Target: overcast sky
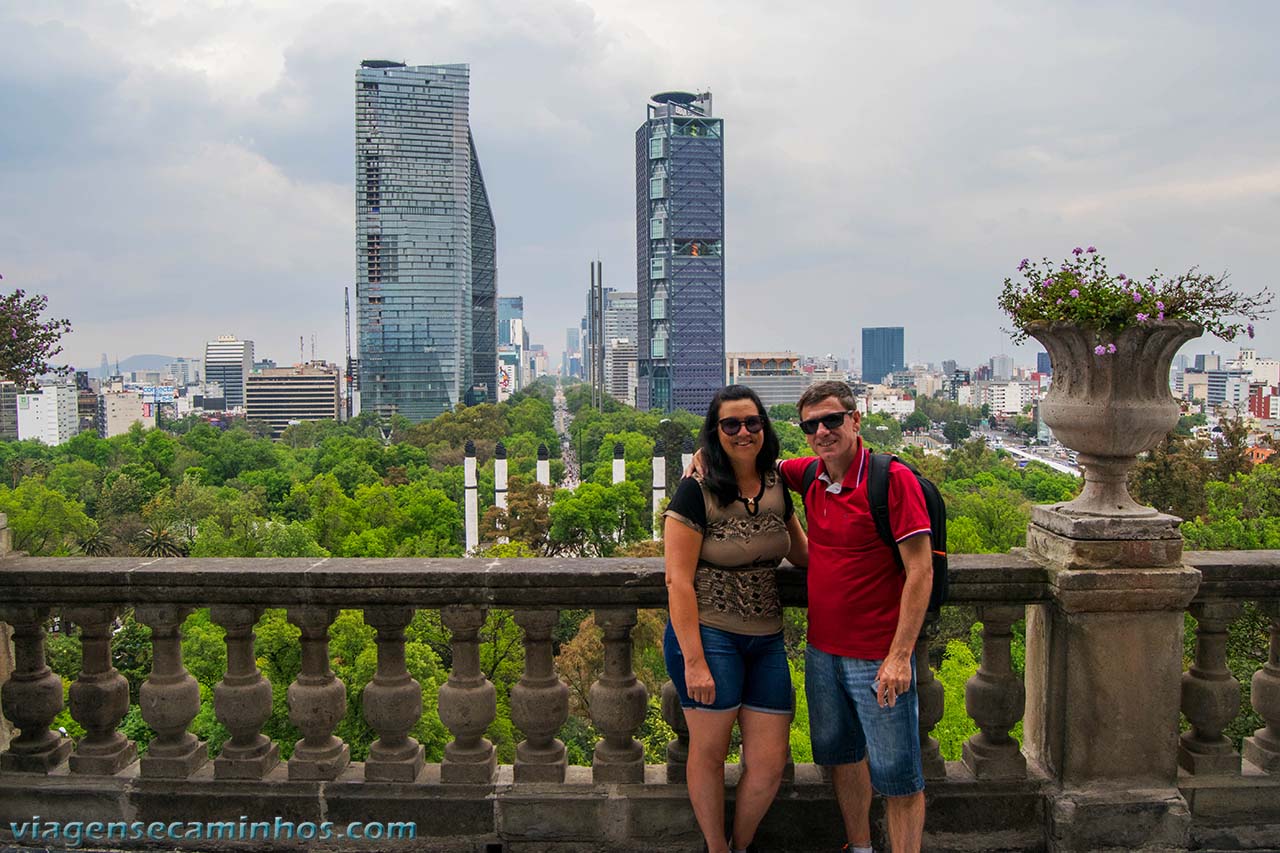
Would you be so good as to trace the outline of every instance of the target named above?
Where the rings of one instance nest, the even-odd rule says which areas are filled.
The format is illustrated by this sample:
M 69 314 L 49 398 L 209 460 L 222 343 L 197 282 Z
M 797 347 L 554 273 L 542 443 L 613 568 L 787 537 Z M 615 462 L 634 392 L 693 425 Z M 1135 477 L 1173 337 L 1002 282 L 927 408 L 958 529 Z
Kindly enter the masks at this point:
M 654 91 L 710 89 L 725 124 L 728 349 L 789 349 L 848 357 L 864 325 L 904 325 L 908 359 L 974 364 L 1010 347 L 995 301 L 1002 280 L 1023 256 L 1061 258 L 1075 245 L 1098 245 L 1118 272 L 1226 270 L 1241 289 L 1274 288 L 1280 255 L 1280 3 L 896 3 L 652 0 L 497 0 L 261 3 L 208 0 L 0 0 L 0 270 L 6 286 L 49 294 L 51 314 L 72 319 L 65 357 L 80 368 L 141 352 L 202 356 L 204 341 L 228 333 L 256 341 L 258 357 L 296 361 L 299 336 L 317 335 L 319 357 L 342 360 L 342 287 L 354 284 L 354 72 L 363 58 L 471 65 L 471 121 L 498 227 L 499 294 L 525 296 L 527 328 L 558 360 L 567 328 L 582 315 L 590 258 L 602 259 L 607 286 L 635 287 L 634 132 Z M 1280 356 L 1280 320 L 1260 324 L 1258 350 Z M 1238 346 L 1209 338 L 1187 349 L 1234 353 Z

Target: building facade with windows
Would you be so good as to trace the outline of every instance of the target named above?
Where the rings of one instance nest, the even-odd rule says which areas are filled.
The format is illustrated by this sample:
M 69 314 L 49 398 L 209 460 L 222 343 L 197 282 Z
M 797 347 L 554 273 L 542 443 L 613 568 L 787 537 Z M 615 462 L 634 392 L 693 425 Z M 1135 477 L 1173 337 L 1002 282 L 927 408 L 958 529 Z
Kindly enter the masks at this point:
M 745 385 L 755 391 L 766 408 L 781 404 L 795 405 L 803 393 L 814 380 L 814 373 L 802 370 L 802 358 L 800 353 L 786 351 L 782 352 L 732 352 L 727 354 L 726 362 L 725 383 Z
M 247 378 L 253 370 L 254 360 L 254 341 L 243 341 L 231 336 L 219 336 L 215 341 L 207 342 L 205 353 L 205 381 L 215 382 L 223 388 L 226 410 L 241 408 L 245 405 L 245 390 Z
M 39 391 L 16 394 L 17 434 L 19 440 L 35 439 L 49 446 L 59 446 L 79 433 L 78 404 L 78 388 L 69 384 L 45 385 Z
M 867 384 L 880 384 L 887 374 L 902 371 L 905 366 L 904 327 L 864 327 L 862 331 L 862 358 L 863 362 L 862 381 Z
M 638 367 L 637 406 L 642 409 L 704 411 L 723 381 L 725 354 L 724 239 L 724 144 L 723 120 L 713 116 L 711 93 L 665 92 L 652 96 L 646 120 L 636 131 L 636 182 Z
M 246 414 L 249 419 L 264 421 L 270 425 L 272 438 L 278 438 L 289 425 L 305 421 L 322 420 L 338 420 L 340 416 L 340 371 L 338 366 L 321 362 L 312 362 L 308 364 L 284 368 L 267 369 L 251 375 L 248 380 Z
M 398 62 L 366 60 L 356 72 L 356 303 L 361 408 L 386 418 L 395 412 L 416 421 L 432 418 L 461 404 L 496 400 L 497 375 L 496 234 L 492 213 L 469 124 L 469 68 L 466 64 L 409 66 Z

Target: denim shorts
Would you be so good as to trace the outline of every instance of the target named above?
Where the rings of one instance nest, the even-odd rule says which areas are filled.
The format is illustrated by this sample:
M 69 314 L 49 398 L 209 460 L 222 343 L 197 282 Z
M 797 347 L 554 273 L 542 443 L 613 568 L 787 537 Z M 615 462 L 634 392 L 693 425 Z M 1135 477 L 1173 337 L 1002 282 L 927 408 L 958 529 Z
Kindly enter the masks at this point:
M 768 713 L 790 714 L 793 710 L 793 692 L 782 632 L 763 636 L 741 634 L 699 625 L 704 656 L 715 684 L 715 698 L 712 704 L 698 703 L 689 697 L 685 686 L 684 658 L 672 625 L 668 623 L 664 639 L 664 654 L 666 667 L 679 696 L 681 706 L 686 709 L 731 710 L 740 707 Z
M 898 695 L 894 707 L 880 707 L 872 685 L 882 661 L 835 656 L 808 645 L 806 652 L 805 682 L 814 762 L 820 765 L 838 765 L 854 763 L 868 757 L 872 786 L 882 795 L 894 797 L 911 795 L 924 789 L 918 726 L 918 700 L 914 654 L 912 658 L 912 682 L 908 691 Z

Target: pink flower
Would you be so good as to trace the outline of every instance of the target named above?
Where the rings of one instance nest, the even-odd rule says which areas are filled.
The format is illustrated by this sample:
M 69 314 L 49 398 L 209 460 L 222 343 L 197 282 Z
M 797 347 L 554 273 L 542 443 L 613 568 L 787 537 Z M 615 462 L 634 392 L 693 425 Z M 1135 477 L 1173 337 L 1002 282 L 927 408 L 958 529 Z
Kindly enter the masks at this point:
M 1140 312 L 1136 314 L 1137 321 L 1141 322 L 1145 322 L 1149 320 L 1149 315 L 1145 313 Z
M 1063 299 L 1059 297 L 1056 301 L 1056 305 L 1060 305 L 1063 303 Z
M 1102 355 L 1106 353 L 1106 349 L 1103 345 L 1099 344 L 1094 349 L 1095 355 Z
M 1041 283 L 1041 288 L 1048 288 L 1053 282 L 1053 278 L 1045 278 Z
M 1073 298 L 1079 298 L 1079 289 L 1074 288 L 1069 291 L 1069 295 Z
M 1159 311 L 1163 312 L 1165 306 L 1162 301 L 1156 301 L 1156 307 Z
M 1084 250 L 1080 247 L 1075 247 L 1072 251 L 1073 254 L 1077 256 L 1083 254 Z
M 1114 354 L 1117 350 L 1117 346 L 1113 343 L 1109 343 L 1107 346 L 1107 352 Z
M 1158 321 L 1163 321 L 1165 318 L 1164 312 L 1160 311 L 1157 317 Z
M 1021 271 L 1025 270 L 1029 265 L 1029 258 L 1023 258 L 1020 262 L 1017 269 Z
M 1092 254 L 1097 252 L 1097 249 L 1093 246 L 1089 246 L 1086 250 L 1086 252 Z
M 1253 324 L 1248 324 L 1246 328 L 1249 338 L 1254 338 L 1255 334 L 1255 329 Z
M 1140 303 L 1142 300 L 1142 295 L 1138 291 L 1134 291 L 1132 294 L 1133 301 L 1136 303 Z
M 1118 280 L 1123 281 L 1127 280 L 1127 276 L 1122 273 L 1117 276 Z

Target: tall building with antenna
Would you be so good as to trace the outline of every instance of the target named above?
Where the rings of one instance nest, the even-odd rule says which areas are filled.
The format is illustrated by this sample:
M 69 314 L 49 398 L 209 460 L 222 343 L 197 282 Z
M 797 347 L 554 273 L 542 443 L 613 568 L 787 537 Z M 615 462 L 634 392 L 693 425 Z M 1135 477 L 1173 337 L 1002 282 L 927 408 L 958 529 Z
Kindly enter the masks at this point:
M 636 130 L 636 184 L 638 367 L 637 406 L 642 409 L 704 411 L 723 381 L 725 365 L 724 220 L 723 121 L 713 116 L 711 93 L 665 92 L 654 95 L 647 107 L 647 120 Z
M 366 59 L 356 73 L 356 317 L 361 411 L 375 411 L 385 418 L 397 413 L 417 422 L 451 410 L 459 404 L 494 400 L 497 381 L 495 227 L 469 124 L 469 67 L 464 64 L 411 66 L 398 62 Z

